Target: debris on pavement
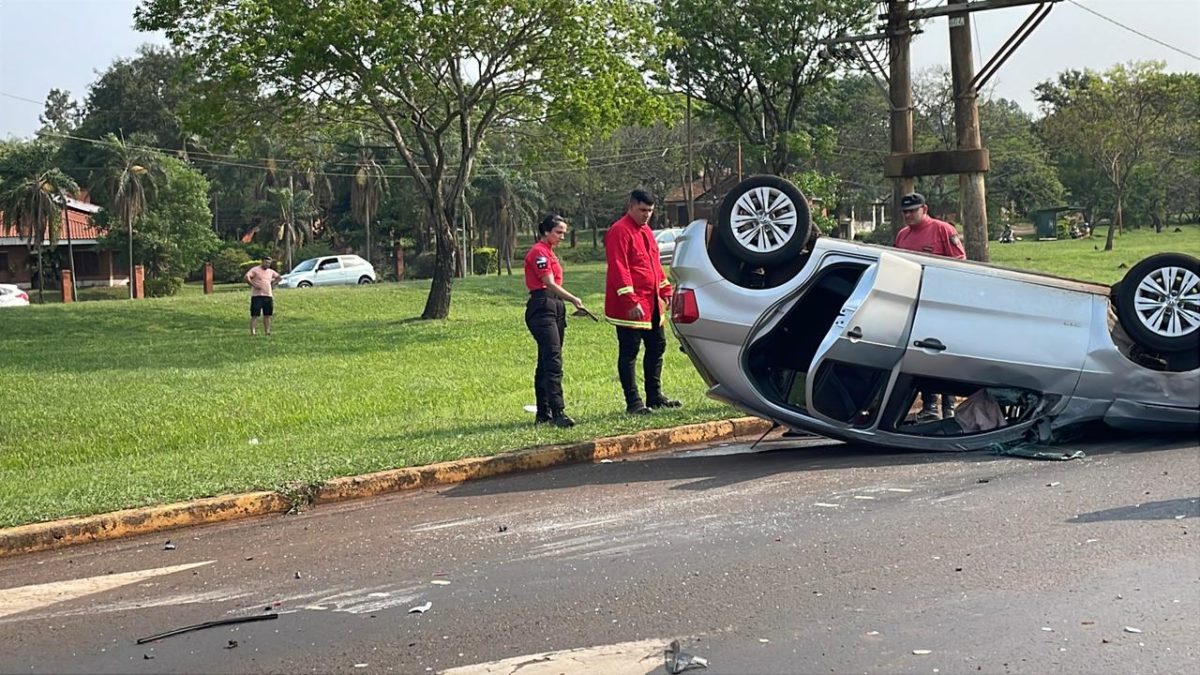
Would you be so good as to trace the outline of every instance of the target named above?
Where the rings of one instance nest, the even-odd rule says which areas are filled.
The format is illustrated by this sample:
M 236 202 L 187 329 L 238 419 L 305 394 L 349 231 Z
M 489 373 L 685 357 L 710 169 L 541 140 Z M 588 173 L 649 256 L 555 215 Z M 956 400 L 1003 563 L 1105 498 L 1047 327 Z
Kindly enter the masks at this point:
M 926 649 L 913 649 L 911 654 L 918 655 L 928 655 L 932 653 L 932 650 Z
M 1065 461 L 1086 458 L 1086 454 L 1082 451 L 1062 451 L 1043 449 L 1048 446 L 1025 443 L 1015 444 L 993 444 L 990 448 L 994 454 L 1006 456 L 1040 460 Z
M 508 528 L 508 526 L 504 525 L 500 525 L 498 528 L 498 532 L 502 533 L 507 532 Z
M 689 669 L 696 668 L 708 668 L 708 663 L 705 658 L 693 655 L 682 651 L 679 640 L 673 640 L 664 652 L 666 671 L 672 675 L 675 675 Z
M 1124 631 L 1128 633 L 1139 634 L 1143 632 L 1142 630 L 1134 627 L 1124 626 Z
M 143 659 L 146 660 L 153 660 L 155 657 L 152 655 L 144 653 L 143 655 Z
M 294 578 L 296 579 L 300 579 L 302 578 L 300 572 L 296 571 L 295 573 L 294 571 Z
M 228 640 L 227 644 L 224 649 L 232 649 L 236 648 L 240 645 L 237 640 Z
M 279 615 L 273 612 L 272 613 L 228 618 L 205 622 L 168 631 L 154 635 L 137 639 L 136 644 L 142 644 L 188 632 L 220 626 L 277 619 Z
M 413 607 L 408 610 L 409 613 L 423 613 L 429 610 L 432 606 L 432 602 L 427 602 L 422 605 L 417 606 Z
M 431 584 L 436 585 L 449 585 L 452 583 L 448 580 L 442 579 L 435 579 L 431 581 Z
M 176 550 L 176 546 L 171 540 L 167 540 L 164 545 L 162 549 L 168 551 L 172 550 Z

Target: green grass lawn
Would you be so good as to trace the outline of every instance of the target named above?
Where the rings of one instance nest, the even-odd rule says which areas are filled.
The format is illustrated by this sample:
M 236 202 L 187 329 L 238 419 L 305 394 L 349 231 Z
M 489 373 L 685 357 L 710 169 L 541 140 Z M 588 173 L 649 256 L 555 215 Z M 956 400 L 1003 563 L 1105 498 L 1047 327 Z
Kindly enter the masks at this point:
M 569 411 L 580 424 L 570 431 L 535 426 L 523 406 L 531 403 L 535 347 L 522 322 L 525 293 L 520 275 L 470 278 L 456 282 L 450 320 L 418 322 L 430 282 L 278 291 L 275 336 L 249 337 L 245 286 L 219 286 L 211 297 L 191 286 L 174 298 L 33 306 L 0 313 L 0 527 L 250 489 L 268 489 L 379 470 L 734 416 L 736 412 L 703 396 L 704 385 L 670 336 L 664 378 L 666 392 L 683 400 L 685 407 L 645 419 L 626 416 L 615 372 L 616 345 L 612 326 L 573 318 L 567 332 L 564 387 Z M 1200 226 L 1173 232 L 1132 231 L 1118 238 L 1114 252 L 1103 253 L 1103 238 L 991 245 L 993 263 L 1106 283 L 1118 280 L 1126 267 L 1156 250 L 1200 251 Z M 602 307 L 603 263 L 567 264 L 567 285 L 598 312 Z
M 174 298 L 34 306 L 0 313 L 0 470 L 0 526 L 229 492 L 265 488 L 444 460 L 735 416 L 736 412 L 704 397 L 700 379 L 670 337 L 664 374 L 664 390 L 684 401 L 684 408 L 640 419 L 626 416 L 615 371 L 616 341 L 611 325 L 571 318 L 566 337 L 564 388 L 570 414 L 580 423 L 569 431 L 534 425 L 522 406 L 535 402 L 532 387 L 535 346 L 523 323 L 525 292 L 521 276 L 470 277 L 456 282 L 450 320 L 418 322 L 430 282 L 277 291 L 274 336 L 248 336 L 248 293 L 225 290 L 210 296 L 188 292 Z M 567 286 L 599 312 L 602 305 L 603 264 L 568 265 Z
M 1039 241 L 1029 238 L 1011 244 L 989 243 L 991 262 L 1002 266 L 1109 284 L 1117 282 L 1133 264 L 1154 253 L 1164 251 L 1174 251 L 1200 255 L 1200 225 L 1192 224 L 1177 227 L 1182 231 L 1175 233 L 1176 225 L 1165 227 L 1163 233 L 1155 233 L 1152 227 L 1115 234 L 1113 251 L 1103 251 L 1108 228 L 1097 228 L 1092 238 Z

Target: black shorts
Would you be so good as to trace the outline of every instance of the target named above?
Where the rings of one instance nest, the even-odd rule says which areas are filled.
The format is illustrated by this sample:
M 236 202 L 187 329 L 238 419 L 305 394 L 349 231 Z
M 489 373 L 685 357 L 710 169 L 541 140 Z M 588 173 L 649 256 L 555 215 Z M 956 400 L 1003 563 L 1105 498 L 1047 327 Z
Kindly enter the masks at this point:
M 251 296 L 250 313 L 251 317 L 266 316 L 273 316 L 273 298 L 268 296 Z

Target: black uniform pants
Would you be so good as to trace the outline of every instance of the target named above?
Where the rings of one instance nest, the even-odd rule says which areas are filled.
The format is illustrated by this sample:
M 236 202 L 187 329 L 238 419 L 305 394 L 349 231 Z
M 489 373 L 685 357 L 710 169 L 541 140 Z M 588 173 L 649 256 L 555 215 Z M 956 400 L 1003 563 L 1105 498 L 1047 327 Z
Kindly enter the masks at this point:
M 644 404 L 639 394 L 635 374 L 637 356 L 642 343 L 645 343 L 643 366 L 646 394 L 648 403 L 661 399 L 661 375 L 666 344 L 665 331 L 661 324 L 657 301 L 651 320 L 651 325 L 655 327 L 648 330 L 617 326 L 618 352 L 617 370 L 623 391 L 627 408 L 635 407 Z
M 543 291 L 533 291 L 528 299 L 524 320 L 537 345 L 537 362 L 534 381 L 538 416 L 546 418 L 565 409 L 562 388 L 562 346 L 565 336 L 566 314 L 564 301 Z

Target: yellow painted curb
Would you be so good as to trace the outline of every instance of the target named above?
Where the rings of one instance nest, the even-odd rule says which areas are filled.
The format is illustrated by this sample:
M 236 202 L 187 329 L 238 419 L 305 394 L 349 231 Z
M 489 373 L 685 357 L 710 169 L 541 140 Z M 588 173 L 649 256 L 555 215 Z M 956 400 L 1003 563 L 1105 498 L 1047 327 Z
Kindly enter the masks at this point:
M 329 503 L 412 489 L 451 484 L 513 472 L 534 470 L 567 463 L 589 461 L 764 433 L 772 425 L 764 419 L 743 418 L 644 431 L 629 435 L 605 438 L 568 445 L 540 447 L 487 457 L 466 459 L 329 480 L 312 491 L 312 503 Z M 290 511 L 293 503 L 277 492 L 261 491 L 243 494 L 227 495 L 165 505 L 123 510 L 102 514 L 0 529 L 0 558 L 196 525 L 221 522 Z

